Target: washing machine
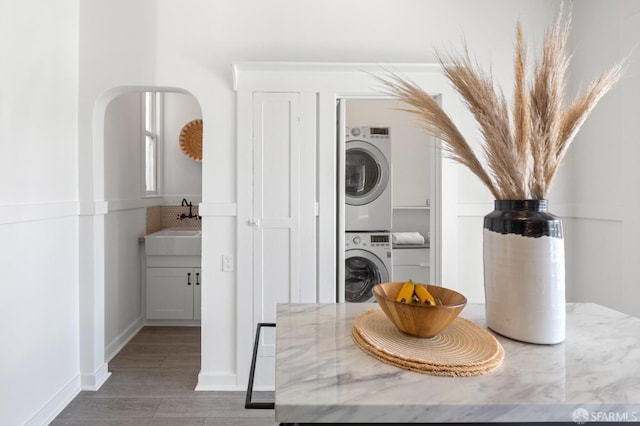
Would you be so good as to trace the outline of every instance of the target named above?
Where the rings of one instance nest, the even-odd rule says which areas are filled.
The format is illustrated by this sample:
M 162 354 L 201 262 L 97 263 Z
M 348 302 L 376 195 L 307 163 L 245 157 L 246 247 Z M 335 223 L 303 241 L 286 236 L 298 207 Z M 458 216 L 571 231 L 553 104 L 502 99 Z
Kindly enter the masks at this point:
M 345 145 L 345 231 L 391 231 L 392 211 L 391 158 L 390 131 L 389 127 L 347 127 Z
M 345 280 L 343 290 L 344 301 L 350 303 L 369 302 L 376 301 L 371 289 L 377 284 L 391 281 L 392 263 L 392 251 L 391 234 L 387 232 L 346 232 L 345 237 Z

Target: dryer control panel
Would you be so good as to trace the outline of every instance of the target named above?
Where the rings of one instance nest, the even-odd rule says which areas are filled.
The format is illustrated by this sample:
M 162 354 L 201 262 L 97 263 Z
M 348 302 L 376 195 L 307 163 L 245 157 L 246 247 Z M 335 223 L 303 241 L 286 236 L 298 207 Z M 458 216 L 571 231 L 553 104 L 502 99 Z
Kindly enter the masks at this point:
M 345 244 L 347 248 L 364 247 L 368 247 L 391 248 L 391 239 L 389 233 L 365 233 L 361 234 L 355 233 L 347 233 Z
M 346 133 L 348 137 L 365 138 L 382 138 L 389 139 L 390 129 L 387 127 L 351 127 L 353 128 L 346 127 Z

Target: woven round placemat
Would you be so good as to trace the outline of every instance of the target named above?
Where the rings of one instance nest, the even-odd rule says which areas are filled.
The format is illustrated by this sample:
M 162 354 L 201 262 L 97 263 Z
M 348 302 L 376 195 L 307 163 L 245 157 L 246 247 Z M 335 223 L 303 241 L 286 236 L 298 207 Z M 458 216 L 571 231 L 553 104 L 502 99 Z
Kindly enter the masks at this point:
M 421 338 L 410 336 L 398 330 L 381 309 L 372 309 L 359 314 L 354 320 L 352 331 L 353 340 L 363 351 L 385 363 L 406 369 L 426 374 L 445 376 L 471 376 L 485 374 L 497 368 L 504 358 L 504 349 L 494 336 L 471 321 L 458 317 L 444 330 L 432 338 Z
M 194 161 L 202 161 L 202 143 L 203 123 L 203 119 L 195 119 L 183 126 L 179 136 L 179 144 L 182 152 Z

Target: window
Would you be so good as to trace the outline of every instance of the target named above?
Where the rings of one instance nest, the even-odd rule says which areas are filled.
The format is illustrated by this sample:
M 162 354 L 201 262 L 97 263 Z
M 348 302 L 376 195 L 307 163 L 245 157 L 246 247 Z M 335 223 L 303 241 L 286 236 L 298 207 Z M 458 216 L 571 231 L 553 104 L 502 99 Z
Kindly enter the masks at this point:
M 146 92 L 143 94 L 144 136 L 144 186 L 146 195 L 155 195 L 159 193 L 158 184 L 158 172 L 161 120 L 161 94 L 156 92 Z

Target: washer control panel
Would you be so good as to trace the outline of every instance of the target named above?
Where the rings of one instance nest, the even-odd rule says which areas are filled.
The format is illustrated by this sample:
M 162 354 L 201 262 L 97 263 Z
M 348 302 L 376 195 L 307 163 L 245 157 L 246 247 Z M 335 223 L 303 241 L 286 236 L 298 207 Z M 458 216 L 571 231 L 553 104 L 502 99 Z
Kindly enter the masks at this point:
M 391 248 L 391 239 L 389 233 L 366 233 L 362 234 L 352 233 L 347 233 L 345 240 L 345 246 L 348 248 L 364 247 L 368 247 Z
M 389 139 L 390 132 L 390 128 L 386 127 L 358 127 L 348 128 L 347 126 L 346 131 L 347 137 L 355 138 L 372 139 Z

